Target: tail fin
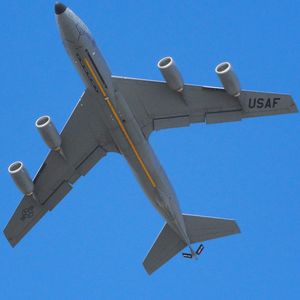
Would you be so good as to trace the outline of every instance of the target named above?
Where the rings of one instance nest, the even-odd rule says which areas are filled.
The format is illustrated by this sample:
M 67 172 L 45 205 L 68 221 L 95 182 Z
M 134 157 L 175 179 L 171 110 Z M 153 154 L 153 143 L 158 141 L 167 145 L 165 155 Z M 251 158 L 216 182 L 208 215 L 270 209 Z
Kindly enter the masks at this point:
M 191 243 L 199 242 L 229 235 L 239 233 L 240 231 L 238 225 L 234 220 L 192 215 L 183 215 L 187 233 L 190 239 Z M 166 223 L 146 257 L 143 263 L 146 270 L 149 275 L 159 268 L 180 251 L 187 246 L 187 245 L 167 223 Z

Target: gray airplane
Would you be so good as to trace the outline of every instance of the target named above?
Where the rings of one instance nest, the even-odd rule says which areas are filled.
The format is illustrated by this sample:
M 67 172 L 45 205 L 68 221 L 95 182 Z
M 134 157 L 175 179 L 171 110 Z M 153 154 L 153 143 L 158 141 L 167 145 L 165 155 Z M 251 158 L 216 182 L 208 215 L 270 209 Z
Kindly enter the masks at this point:
M 52 210 L 67 194 L 78 179 L 83 176 L 101 159 L 109 152 L 120 153 L 125 157 L 147 196 L 166 222 L 142 264 L 148 273 L 152 273 L 180 251 L 187 247 L 188 251 L 182 255 L 188 258 L 196 258 L 203 250 L 202 244 L 194 251 L 191 244 L 219 237 L 239 233 L 239 228 L 234 220 L 182 214 L 174 191 L 167 177 L 155 155 L 148 141 L 150 133 L 156 130 L 187 126 L 193 123 L 205 123 L 209 124 L 233 121 L 239 121 L 244 118 L 297 112 L 297 107 L 289 95 L 241 90 L 239 82 L 229 62 L 219 64 L 215 70 L 224 88 L 219 88 L 184 84 L 182 77 L 171 57 L 165 57 L 158 62 L 158 67 L 164 78 L 164 82 L 113 76 L 98 48 L 88 28 L 72 10 L 60 3 L 55 3 L 56 19 L 64 45 L 71 59 L 86 85 L 86 89 L 60 134 L 55 127 L 49 116 L 41 116 L 35 124 L 42 138 L 50 149 L 49 153 L 33 181 L 29 176 L 22 162 L 18 161 L 10 165 L 8 170 L 14 181 L 24 196 L 4 231 L 11 245 L 15 246 L 24 236 L 47 212 Z

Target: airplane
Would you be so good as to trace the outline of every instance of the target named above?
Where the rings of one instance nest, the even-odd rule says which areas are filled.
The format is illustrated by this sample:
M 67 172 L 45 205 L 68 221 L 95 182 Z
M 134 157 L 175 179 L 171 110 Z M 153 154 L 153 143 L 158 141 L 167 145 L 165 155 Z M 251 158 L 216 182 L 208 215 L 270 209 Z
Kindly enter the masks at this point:
M 94 40 L 90 31 L 80 18 L 68 7 L 61 3 L 55 3 L 56 20 L 64 46 L 86 87 L 84 92 L 60 134 L 49 116 L 41 116 L 35 123 L 37 129 L 50 151 L 33 180 L 30 177 L 22 161 L 17 161 L 8 166 L 8 171 L 17 186 L 24 195 L 20 203 L 3 232 L 13 248 L 47 212 L 52 210 L 70 191 L 77 180 L 88 173 L 93 166 L 110 152 L 120 153 L 124 156 L 140 184 L 153 205 L 165 220 L 165 224 L 143 262 L 146 271 L 150 275 L 183 249 L 189 249 L 182 255 L 187 258 L 196 258 L 204 249 L 203 243 L 194 251 L 193 244 L 220 237 L 236 234 L 241 232 L 235 220 L 229 219 L 183 214 L 180 209 L 175 192 L 167 176 L 147 140 L 152 132 L 163 129 L 188 126 L 193 123 L 204 123 L 208 124 L 239 121 L 245 118 L 298 112 L 297 107 L 290 95 L 242 90 L 238 79 L 230 63 L 224 62 L 218 65 L 215 70 L 224 88 L 201 86 L 185 84 L 173 58 L 169 56 L 161 59 L 157 65 L 165 81 L 157 81 L 113 76 Z

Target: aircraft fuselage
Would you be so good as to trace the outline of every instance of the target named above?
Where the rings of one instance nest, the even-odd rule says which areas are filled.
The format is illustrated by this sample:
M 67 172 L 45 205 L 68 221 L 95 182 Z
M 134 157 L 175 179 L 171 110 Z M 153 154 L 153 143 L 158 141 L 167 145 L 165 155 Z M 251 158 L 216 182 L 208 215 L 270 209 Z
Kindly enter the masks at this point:
M 97 95 L 101 108 L 99 112 L 99 116 L 105 124 L 111 135 L 120 153 L 124 155 L 142 187 L 154 206 L 169 224 L 177 233 L 186 244 L 190 245 L 189 237 L 186 232 L 185 226 L 176 195 L 166 175 L 146 138 L 140 128 L 124 97 L 113 84 L 111 78 L 111 72 L 95 42 L 88 28 L 76 14 L 68 8 L 63 12 L 56 15 L 58 25 L 64 45 L 71 59 L 78 71 L 87 88 L 91 90 Z

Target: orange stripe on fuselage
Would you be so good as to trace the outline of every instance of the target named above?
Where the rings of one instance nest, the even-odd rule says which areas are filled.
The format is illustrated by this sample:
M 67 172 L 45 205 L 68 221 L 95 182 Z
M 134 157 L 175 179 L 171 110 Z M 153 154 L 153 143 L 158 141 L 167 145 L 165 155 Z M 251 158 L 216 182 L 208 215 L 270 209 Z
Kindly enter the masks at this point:
M 146 176 L 150 182 L 153 188 L 156 188 L 156 184 L 143 160 L 137 150 L 131 138 L 128 133 L 119 116 L 116 111 L 115 107 L 102 86 L 95 72 L 92 67 L 87 58 L 84 59 L 86 65 L 91 73 L 100 91 L 103 96 L 105 101 L 113 115 L 119 126 L 125 138 L 130 146 L 136 157 Z

